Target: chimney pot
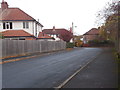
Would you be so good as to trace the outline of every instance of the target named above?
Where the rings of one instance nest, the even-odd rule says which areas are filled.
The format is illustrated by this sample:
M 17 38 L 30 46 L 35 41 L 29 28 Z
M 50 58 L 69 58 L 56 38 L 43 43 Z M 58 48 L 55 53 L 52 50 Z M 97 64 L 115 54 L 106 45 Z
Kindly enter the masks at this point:
M 53 26 L 53 31 L 55 31 L 55 26 Z
M 3 0 L 1 4 L 2 11 L 8 8 L 8 3 Z

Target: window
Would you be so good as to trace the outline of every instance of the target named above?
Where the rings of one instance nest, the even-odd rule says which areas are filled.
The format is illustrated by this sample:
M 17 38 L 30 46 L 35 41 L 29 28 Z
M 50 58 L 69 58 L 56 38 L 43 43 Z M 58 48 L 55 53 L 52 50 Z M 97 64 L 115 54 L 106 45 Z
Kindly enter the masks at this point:
M 19 40 L 25 40 L 25 37 L 20 37 Z
M 25 29 L 29 28 L 29 22 L 23 22 L 23 28 L 27 28 Z
M 58 33 L 57 35 L 56 33 L 56 37 L 59 37 Z
M 3 29 L 12 29 L 13 27 L 12 26 L 12 22 L 3 22 Z

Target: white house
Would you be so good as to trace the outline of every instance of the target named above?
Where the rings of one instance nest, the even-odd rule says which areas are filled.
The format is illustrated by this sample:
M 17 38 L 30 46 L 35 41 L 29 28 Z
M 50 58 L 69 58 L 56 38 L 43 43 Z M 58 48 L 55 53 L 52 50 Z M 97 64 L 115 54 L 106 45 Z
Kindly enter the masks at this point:
M 33 34 L 36 38 L 38 36 L 39 32 L 43 31 L 42 30 L 43 25 L 41 24 L 32 17 L 20 9 L 18 8 L 12 8 L 8 7 L 8 3 L 3 0 L 1 4 L 0 13 L 0 33 L 1 31 L 12 30 L 23 30 L 31 34 L 32 36 Z
M 42 32 L 54 38 L 56 40 L 54 41 L 58 41 L 62 40 L 68 42 L 73 38 L 73 33 L 72 33 L 70 29 L 70 31 L 63 28 L 55 28 L 55 27 L 54 25 L 52 29 L 46 29 L 42 30 Z

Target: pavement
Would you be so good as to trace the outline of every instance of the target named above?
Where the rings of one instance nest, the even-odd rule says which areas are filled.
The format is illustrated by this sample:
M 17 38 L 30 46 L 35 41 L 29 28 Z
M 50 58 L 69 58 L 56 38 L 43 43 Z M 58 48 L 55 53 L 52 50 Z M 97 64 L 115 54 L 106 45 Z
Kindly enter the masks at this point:
M 63 88 L 117 88 L 118 86 L 118 66 L 116 62 L 111 49 L 107 48 L 103 48 L 103 52 L 98 56 L 94 59 L 96 60 L 94 60 L 83 69 L 75 76 L 68 82 L 66 83 L 67 84 L 62 87 Z

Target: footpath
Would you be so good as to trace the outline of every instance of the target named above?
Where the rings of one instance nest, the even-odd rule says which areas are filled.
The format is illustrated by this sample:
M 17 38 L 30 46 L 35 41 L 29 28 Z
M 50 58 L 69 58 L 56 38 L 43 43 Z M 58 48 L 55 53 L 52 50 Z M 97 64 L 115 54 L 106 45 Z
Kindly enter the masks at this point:
M 103 52 L 94 60 L 89 64 L 75 76 L 65 85 L 64 84 L 63 89 L 66 88 L 118 88 L 118 65 L 114 57 L 111 49 L 107 48 L 103 48 Z

